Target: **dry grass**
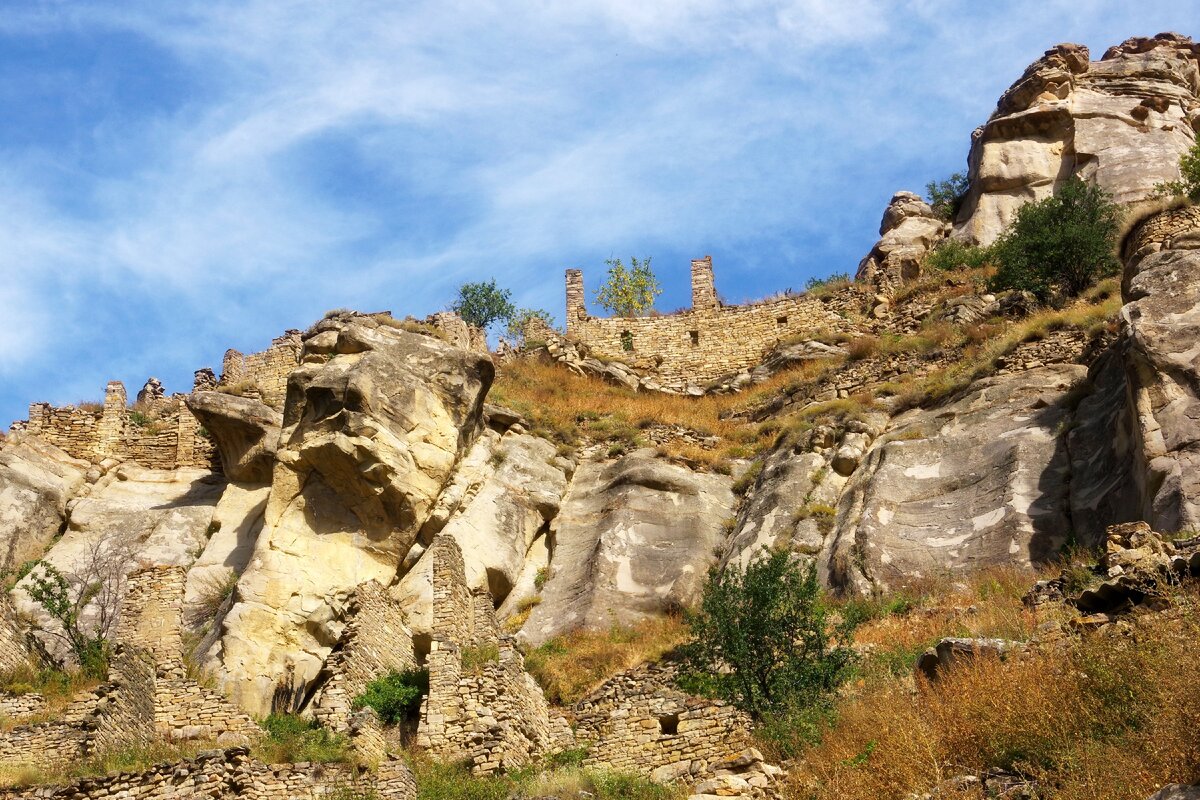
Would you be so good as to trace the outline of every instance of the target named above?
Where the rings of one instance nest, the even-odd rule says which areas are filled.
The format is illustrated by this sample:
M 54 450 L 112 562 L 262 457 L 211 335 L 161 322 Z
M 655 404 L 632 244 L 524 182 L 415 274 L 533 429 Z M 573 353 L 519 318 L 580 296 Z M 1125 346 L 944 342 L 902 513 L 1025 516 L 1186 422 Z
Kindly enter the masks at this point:
M 82 761 L 64 760 L 53 766 L 38 767 L 27 764 L 0 764 L 0 787 L 13 788 L 66 783 L 84 778 L 93 778 L 124 772 L 135 773 L 145 771 L 159 764 L 193 758 L 201 752 L 214 749 L 217 745 L 213 740 L 178 743 L 160 741 L 144 747 L 132 747 L 114 751 Z
M 572 449 L 587 441 L 609 443 L 623 452 L 646 443 L 640 431 L 653 424 L 677 425 L 720 440 L 717 448 L 710 449 L 675 441 L 664 446 L 665 454 L 702 467 L 715 468 L 725 459 L 751 456 L 770 444 L 771 438 L 753 426 L 721 416 L 775 395 L 787 387 L 813 379 L 823 367 L 819 365 L 808 365 L 784 372 L 740 395 L 708 395 L 697 398 L 648 392 L 634 392 L 591 377 L 579 376 L 560 366 L 531 360 L 516 360 L 501 365 L 490 399 L 514 409 L 531 421 L 533 432 L 558 443 L 564 449 Z
M 102 682 L 79 670 L 65 671 L 35 666 L 31 664 L 19 669 L 0 673 L 0 691 L 16 694 L 40 694 L 46 702 L 45 718 L 50 719 L 56 718 L 72 701 L 80 692 L 89 691 L 97 686 Z
M 645 662 L 657 660 L 686 640 L 689 628 L 678 616 L 665 616 L 651 619 L 631 627 L 614 626 L 606 631 L 577 631 L 553 639 L 527 653 L 526 660 L 527 668 L 543 688 L 551 702 L 561 705 L 568 705 L 583 697 L 610 677 Z
M 949 778 L 992 770 L 1010 770 L 1032 778 L 1064 800 L 1099 798 L 1142 800 L 1166 782 L 1192 783 L 1200 779 L 1200 741 L 1194 734 L 1200 722 L 1200 673 L 1191 667 L 1200 657 L 1200 620 L 1196 617 L 1197 593 L 1194 587 L 1176 595 L 1177 612 L 1143 618 L 1133 634 L 1067 640 L 1062 647 L 1045 647 L 1026 657 L 961 663 L 934 683 L 902 677 L 888 678 L 884 672 L 860 681 L 855 691 L 838 703 L 835 717 L 818 744 L 803 754 L 787 792 L 790 798 L 852 800 L 920 795 Z M 1018 608 L 1017 594 L 1031 579 L 1009 572 L 989 574 L 934 600 L 923 596 L 915 605 L 863 626 L 859 637 L 893 649 L 917 650 L 921 642 L 953 634 L 1019 637 L 1032 632 L 1033 618 Z M 973 598 L 974 614 L 944 614 Z

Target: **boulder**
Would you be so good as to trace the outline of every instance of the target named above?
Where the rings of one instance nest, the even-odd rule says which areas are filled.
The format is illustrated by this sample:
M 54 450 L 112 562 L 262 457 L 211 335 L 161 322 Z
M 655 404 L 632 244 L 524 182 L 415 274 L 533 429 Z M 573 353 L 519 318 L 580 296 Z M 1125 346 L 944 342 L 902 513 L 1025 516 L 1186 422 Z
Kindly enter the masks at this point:
M 1002 659 L 1014 652 L 1024 652 L 1026 646 L 1019 642 L 995 638 L 963 638 L 950 637 L 942 639 L 934 646 L 925 651 L 916 661 L 916 671 L 930 680 L 936 680 L 940 674 L 950 669 L 958 662 L 968 662 L 981 658 L 993 658 Z
M 258 399 L 211 391 L 198 391 L 186 397 L 185 401 L 189 409 L 213 436 L 220 454 L 223 472 L 233 481 L 270 484 L 283 415 Z
M 937 409 L 908 411 L 892 420 L 886 435 L 875 441 L 850 479 L 839 503 L 836 527 L 821 555 L 823 577 L 833 585 L 866 588 L 871 585 L 885 588 L 918 576 L 1004 565 L 1030 565 L 1054 558 L 1070 535 L 1069 500 L 1071 466 L 1062 431 L 1071 414 L 1063 401 L 1068 389 L 1086 376 L 1083 366 L 1055 365 L 976 382 L 962 398 Z
M 697 601 L 708 566 L 715 562 L 714 552 L 724 539 L 726 522 L 734 513 L 735 501 L 729 476 L 698 473 L 656 458 L 652 450 L 641 449 L 610 463 L 581 463 L 551 529 L 552 542 L 549 578 L 542 593 L 543 602 L 534 608 L 520 635 L 535 644 L 577 628 L 603 629 L 615 624 L 632 624 L 651 616 Z
M 920 272 L 920 265 L 926 253 L 944 239 L 949 226 L 934 214 L 932 208 L 913 192 L 901 191 L 893 196 L 884 212 L 880 228 L 880 239 L 859 265 L 855 277 L 856 281 L 870 284 L 887 296 L 902 284 L 917 277 Z M 876 317 L 886 316 L 887 302 L 875 307 L 882 310 Z
M 1169 784 L 1163 787 L 1148 798 L 1148 800 L 1200 800 L 1200 785 Z
M 237 586 L 237 601 L 223 619 L 221 637 L 210 662 L 225 687 L 251 714 L 296 709 L 337 637 L 343 605 L 340 599 L 361 582 L 373 579 L 389 586 L 459 461 L 481 430 L 483 399 L 495 373 L 490 357 L 453 347 L 433 337 L 407 332 L 378 317 L 345 313 L 322 320 L 304 336 L 302 365 L 290 374 L 270 494 L 254 553 Z
M 1048 50 L 1003 96 L 991 118 L 973 134 L 969 160 L 969 190 L 959 213 L 954 237 L 985 246 L 993 242 L 1013 219 L 1020 205 L 1049 196 L 1060 183 L 1073 174 L 1095 181 L 1123 205 L 1151 199 L 1156 184 L 1178 178 L 1178 157 L 1192 145 L 1200 85 L 1197 50 L 1190 38 L 1175 34 L 1161 34 L 1151 39 L 1132 39 L 1106 52 L 1102 60 L 1090 63 L 1087 47 L 1067 43 Z
M 5 446 L 0 451 L 0 573 L 17 568 L 26 561 L 39 558 L 64 526 L 68 501 L 84 484 L 92 464 L 71 457 L 60 449 L 30 434 L 14 434 L 6 439 Z

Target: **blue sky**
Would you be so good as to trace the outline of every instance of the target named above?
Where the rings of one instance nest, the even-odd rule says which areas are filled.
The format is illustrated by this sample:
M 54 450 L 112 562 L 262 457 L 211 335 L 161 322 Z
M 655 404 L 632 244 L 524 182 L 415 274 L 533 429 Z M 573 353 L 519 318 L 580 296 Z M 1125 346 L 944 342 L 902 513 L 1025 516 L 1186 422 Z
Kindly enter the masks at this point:
M 851 272 L 873 242 L 887 198 L 965 167 L 969 136 L 1027 64 L 1060 40 L 1087 43 L 1095 59 L 1124 38 L 1167 30 L 1198 34 L 1200 13 L 1193 0 L 1173 2 L 876 0 L 527 0 L 523 2 L 256 2 L 125 0 L 92 3 L 0 0 L 0 366 L 0 429 L 39 399 L 62 404 L 101 397 L 106 380 L 123 379 L 132 394 L 153 374 L 171 391 L 188 391 L 196 367 L 219 366 L 224 349 L 258 350 L 287 327 L 302 328 L 334 306 L 421 316 L 447 306 L 461 282 L 495 277 L 524 306 L 543 307 L 562 319 L 564 268 L 583 267 L 591 294 L 609 256 L 650 256 L 665 290 L 658 307 L 668 310 L 688 304 L 688 260 L 712 254 L 720 293 L 731 303 L 756 298 L 838 271 Z

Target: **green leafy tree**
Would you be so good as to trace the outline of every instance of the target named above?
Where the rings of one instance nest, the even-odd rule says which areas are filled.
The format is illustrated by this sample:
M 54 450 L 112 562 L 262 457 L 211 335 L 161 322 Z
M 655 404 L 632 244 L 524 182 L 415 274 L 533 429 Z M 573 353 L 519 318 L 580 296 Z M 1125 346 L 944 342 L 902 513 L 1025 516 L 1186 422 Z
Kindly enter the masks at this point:
M 953 220 L 959 211 L 968 189 L 968 179 L 966 173 L 956 172 L 943 181 L 932 181 L 926 184 L 928 202 L 937 216 L 948 221 Z
M 1156 194 L 1163 196 L 1181 196 L 1189 198 L 1193 203 L 1200 203 L 1200 141 L 1180 156 L 1179 164 L 1181 176 L 1179 180 L 1155 185 Z
M 616 316 L 641 316 L 651 312 L 656 298 L 662 291 L 651 269 L 651 257 L 641 260 L 635 257 L 631 257 L 629 266 L 624 265 L 621 259 L 606 259 L 609 268 L 605 282 L 596 292 L 596 300 L 603 307 Z
M 991 256 L 998 269 L 991 283 L 993 289 L 1017 289 L 1030 291 L 1041 300 L 1046 300 L 1056 288 L 1068 296 L 1074 296 L 1100 278 L 1115 273 L 1119 268 L 1116 252 L 1116 238 L 1120 227 L 1121 211 L 1103 189 L 1072 176 L 1058 188 L 1053 196 L 1019 207 L 1016 219 L 992 247 Z
M 554 324 L 552 316 L 546 310 L 523 308 L 518 310 L 508 319 L 505 332 L 510 341 L 518 346 L 527 344 L 527 329 L 532 320 L 539 320 L 548 327 L 553 328 Z
M 814 566 L 803 567 L 789 551 L 775 551 L 743 567 L 710 568 L 699 610 L 687 618 L 692 637 L 683 649 L 686 687 L 717 695 L 759 718 L 784 716 L 798 709 L 822 703 L 848 675 L 854 656 L 848 647 L 849 627 L 832 628 Z
M 511 299 L 511 290 L 498 288 L 494 278 L 486 282 L 466 283 L 459 287 L 457 299 L 451 304 L 451 309 L 456 312 L 468 323 L 486 330 L 496 323 L 504 322 L 512 318 L 516 311 Z

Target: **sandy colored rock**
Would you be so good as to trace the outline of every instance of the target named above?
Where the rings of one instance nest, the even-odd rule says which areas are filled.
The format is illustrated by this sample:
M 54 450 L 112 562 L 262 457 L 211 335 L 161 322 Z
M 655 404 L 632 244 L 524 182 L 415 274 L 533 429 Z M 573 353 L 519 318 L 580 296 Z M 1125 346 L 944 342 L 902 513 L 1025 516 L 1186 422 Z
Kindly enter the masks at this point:
M 265 484 L 270 482 L 275 453 L 278 442 L 282 417 L 279 412 L 257 399 L 212 391 L 199 391 L 184 398 L 189 409 L 202 423 L 215 439 L 220 453 L 223 472 L 232 480 Z
M 0 452 L 0 572 L 15 568 L 26 561 L 39 558 L 62 528 L 65 520 L 67 502 L 84 483 L 91 466 L 88 462 L 72 458 L 60 449 L 33 436 L 18 434 L 8 438 Z
M 310 353 L 306 343 L 300 366 L 290 375 L 281 436 L 262 533 L 237 588 L 237 601 L 224 618 L 220 645 L 212 655 L 223 685 L 243 707 L 256 714 L 297 707 L 341 630 L 338 620 L 346 593 L 368 579 L 390 584 L 459 460 L 473 442 L 481 426 L 481 404 L 495 372 L 489 357 L 456 349 L 435 338 L 401 330 L 367 315 L 344 314 L 320 321 L 304 338 L 307 342 L 320 335 L 322 344 Z
M 584 463 L 579 468 L 552 528 L 554 538 L 548 582 L 521 635 L 536 644 L 577 627 L 604 628 L 614 624 L 632 624 L 650 615 L 692 603 L 697 597 L 708 567 L 715 559 L 714 550 L 722 543 L 726 521 L 733 515 L 735 504 L 729 476 L 699 473 L 657 459 L 651 450 L 642 449 L 608 464 Z

